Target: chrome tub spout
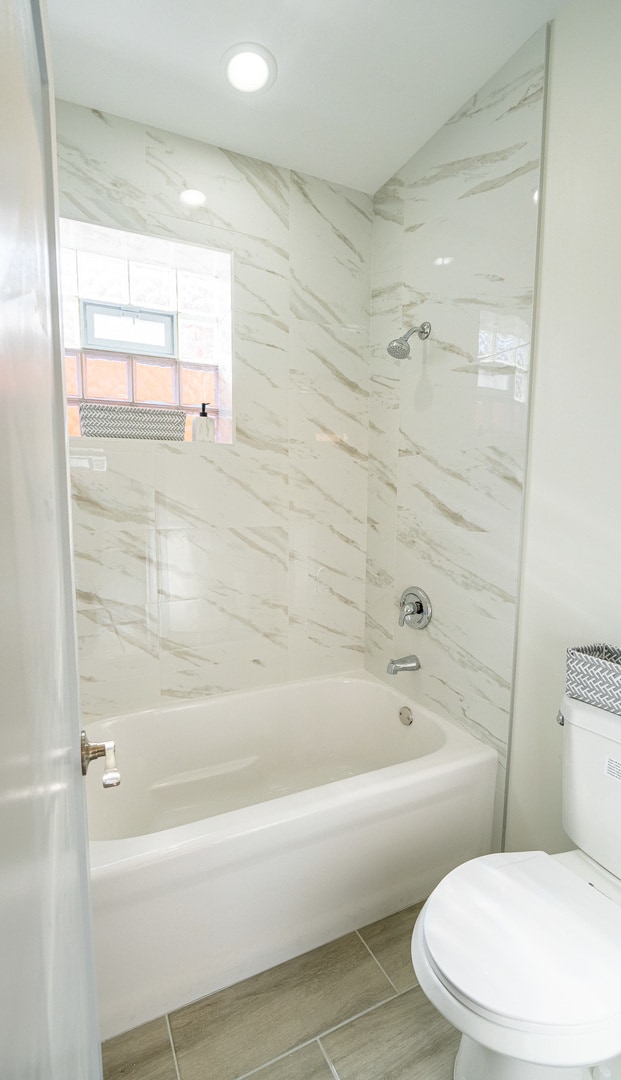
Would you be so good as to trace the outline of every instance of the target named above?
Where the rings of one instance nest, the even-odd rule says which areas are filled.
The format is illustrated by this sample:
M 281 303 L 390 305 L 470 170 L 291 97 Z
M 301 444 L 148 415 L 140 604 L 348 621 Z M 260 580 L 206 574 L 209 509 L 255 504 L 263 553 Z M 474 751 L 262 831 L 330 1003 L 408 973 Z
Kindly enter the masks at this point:
M 420 669 L 421 665 L 417 656 L 413 655 L 409 655 L 398 659 L 391 659 L 388 664 L 386 669 L 388 674 L 394 675 L 404 671 L 415 671 Z

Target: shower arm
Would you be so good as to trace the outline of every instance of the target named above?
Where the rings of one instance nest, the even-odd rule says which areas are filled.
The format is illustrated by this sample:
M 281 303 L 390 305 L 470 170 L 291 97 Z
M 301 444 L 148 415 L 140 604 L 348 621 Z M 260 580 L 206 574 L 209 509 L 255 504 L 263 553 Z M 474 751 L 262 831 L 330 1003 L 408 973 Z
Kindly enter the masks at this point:
M 420 325 L 412 328 L 402 335 L 402 340 L 407 341 L 411 335 L 417 333 L 420 339 L 424 340 L 429 336 L 431 328 L 430 324 L 428 322 L 424 322 Z

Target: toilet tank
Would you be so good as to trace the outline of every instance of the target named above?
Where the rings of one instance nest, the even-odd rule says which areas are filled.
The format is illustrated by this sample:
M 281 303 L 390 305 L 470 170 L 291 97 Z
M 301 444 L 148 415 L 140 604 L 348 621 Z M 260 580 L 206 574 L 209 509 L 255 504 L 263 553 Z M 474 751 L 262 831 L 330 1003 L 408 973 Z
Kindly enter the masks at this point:
M 614 714 L 566 696 L 561 707 L 565 722 L 563 738 L 563 827 L 577 847 L 616 876 L 621 878 L 621 717 Z

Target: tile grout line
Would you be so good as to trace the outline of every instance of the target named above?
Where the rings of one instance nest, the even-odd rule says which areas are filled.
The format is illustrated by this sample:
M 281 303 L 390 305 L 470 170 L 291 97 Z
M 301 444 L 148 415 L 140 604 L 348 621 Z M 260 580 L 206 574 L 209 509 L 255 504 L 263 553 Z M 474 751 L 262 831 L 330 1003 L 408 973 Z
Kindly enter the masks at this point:
M 334 1079 L 335 1080 L 341 1080 L 335 1066 L 328 1054 L 322 1043 L 320 1038 L 318 1038 L 317 1042 L 325 1059 Z
M 388 996 L 380 1001 L 358 1013 L 351 1016 L 314 1036 L 307 1039 L 279 1055 L 257 1066 L 246 1072 L 235 1077 L 234 1080 L 244 1080 L 255 1075 L 268 1066 L 272 1065 L 286 1058 L 295 1052 L 310 1045 L 316 1041 L 320 1042 L 323 1038 L 386 1005 L 416 988 L 412 986 Z
M 377 965 L 396 993 L 399 993 L 396 986 L 382 965 L 358 930 L 354 931 Z
M 176 1051 L 174 1044 L 170 1022 L 168 1014 L 165 1014 L 166 1023 L 175 1070 L 176 1076 L 176 1080 L 181 1080 Z
M 249 1071 L 236 1077 L 235 1080 L 245 1080 L 250 1077 L 254 1076 L 263 1069 L 284 1060 L 299 1050 L 311 1045 L 314 1042 L 319 1041 L 319 1037 L 316 1036 L 293 1047 L 287 1051 L 264 1063 L 255 1067 Z

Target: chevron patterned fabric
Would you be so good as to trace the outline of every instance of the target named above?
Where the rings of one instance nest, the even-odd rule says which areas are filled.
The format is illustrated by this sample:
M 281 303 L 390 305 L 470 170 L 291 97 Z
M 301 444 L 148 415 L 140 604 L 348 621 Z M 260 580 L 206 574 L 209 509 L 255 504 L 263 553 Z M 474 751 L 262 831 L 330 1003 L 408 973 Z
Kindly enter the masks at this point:
M 80 428 L 82 436 L 183 441 L 187 414 L 182 410 L 147 408 L 128 406 L 104 405 L 82 402 L 80 406 Z
M 621 649 L 605 644 L 594 644 L 570 648 L 567 652 L 566 679 L 566 693 L 570 696 L 610 712 L 621 715 Z

